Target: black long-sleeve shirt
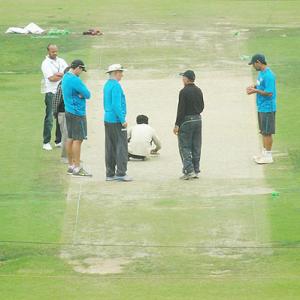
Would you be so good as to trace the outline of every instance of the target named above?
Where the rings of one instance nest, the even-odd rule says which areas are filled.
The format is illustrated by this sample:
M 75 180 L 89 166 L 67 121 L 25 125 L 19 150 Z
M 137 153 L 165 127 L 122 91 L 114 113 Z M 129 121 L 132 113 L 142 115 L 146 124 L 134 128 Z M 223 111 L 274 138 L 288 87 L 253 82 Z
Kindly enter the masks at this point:
M 175 125 L 179 126 L 179 128 L 184 121 L 184 118 L 189 115 L 197 115 L 201 114 L 204 108 L 203 94 L 202 93 L 201 89 L 194 84 L 193 83 L 187 85 L 180 91 L 179 95 L 179 99 L 177 112 L 177 116 Z

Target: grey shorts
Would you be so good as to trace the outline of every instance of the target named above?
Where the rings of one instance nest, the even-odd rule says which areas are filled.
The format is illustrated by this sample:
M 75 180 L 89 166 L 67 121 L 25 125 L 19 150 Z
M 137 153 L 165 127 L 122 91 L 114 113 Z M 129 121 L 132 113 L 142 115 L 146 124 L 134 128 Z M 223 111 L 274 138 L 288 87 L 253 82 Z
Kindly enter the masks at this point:
M 258 120 L 260 133 L 263 135 L 270 135 L 275 134 L 275 112 L 258 112 Z
M 86 116 L 79 116 L 66 112 L 66 114 L 65 112 L 68 135 L 69 140 L 70 139 L 77 140 L 82 140 L 87 139 L 87 125 Z

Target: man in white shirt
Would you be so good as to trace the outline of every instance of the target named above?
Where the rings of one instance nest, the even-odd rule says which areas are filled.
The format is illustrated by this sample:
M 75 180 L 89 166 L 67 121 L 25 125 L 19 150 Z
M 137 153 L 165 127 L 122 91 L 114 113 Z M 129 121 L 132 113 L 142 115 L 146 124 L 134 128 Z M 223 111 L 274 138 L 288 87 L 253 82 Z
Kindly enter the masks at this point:
M 136 119 L 137 125 L 129 129 L 128 134 L 128 153 L 129 159 L 131 158 L 144 160 L 151 154 L 157 154 L 161 147 L 161 143 L 156 134 L 154 129 L 148 125 L 148 117 L 144 115 L 139 115 Z
M 58 46 L 51 44 L 47 45 L 48 54 L 43 62 L 41 67 L 43 74 L 42 91 L 45 95 L 45 106 L 46 106 L 44 123 L 43 136 L 43 150 L 53 150 L 50 144 L 51 136 L 51 131 L 53 126 L 53 122 L 52 103 L 54 94 L 56 93 L 57 87 L 63 76 L 65 68 L 68 66 L 64 59 L 58 57 Z M 61 134 L 58 122 L 56 122 L 56 135 L 55 146 L 59 147 L 61 144 Z

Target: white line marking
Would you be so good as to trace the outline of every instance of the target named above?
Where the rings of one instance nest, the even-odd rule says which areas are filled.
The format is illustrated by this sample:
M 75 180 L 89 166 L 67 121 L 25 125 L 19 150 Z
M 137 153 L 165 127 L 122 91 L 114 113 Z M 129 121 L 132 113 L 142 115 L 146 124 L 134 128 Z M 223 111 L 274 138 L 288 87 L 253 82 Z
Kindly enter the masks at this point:
M 80 182 L 79 195 L 78 193 L 77 206 L 76 215 L 74 227 L 73 236 L 73 244 L 77 243 L 76 242 L 77 227 L 79 218 L 80 202 L 81 198 L 82 186 Z

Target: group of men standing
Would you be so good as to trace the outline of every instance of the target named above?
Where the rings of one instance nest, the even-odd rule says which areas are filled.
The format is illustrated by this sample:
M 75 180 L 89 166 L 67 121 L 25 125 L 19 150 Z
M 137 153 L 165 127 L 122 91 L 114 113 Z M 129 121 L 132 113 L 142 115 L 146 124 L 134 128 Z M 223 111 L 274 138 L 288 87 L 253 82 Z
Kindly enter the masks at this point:
M 81 73 L 87 70 L 84 62 L 78 59 L 73 61 L 70 66 L 62 59 L 58 57 L 58 46 L 49 44 L 47 48 L 48 54 L 42 64 L 42 71 L 44 76 L 43 87 L 46 108 L 43 135 L 43 149 L 52 150 L 50 143 L 54 115 L 56 119 L 56 134 L 55 147 L 62 147 L 62 159 L 66 160 L 68 164 L 67 173 L 76 177 L 93 176 L 80 165 L 81 144 L 87 137 L 86 100 L 91 98 L 91 94 L 87 87 L 80 78 Z M 125 94 L 120 83 L 125 69 L 119 64 L 113 64 L 107 69 L 108 78 L 103 90 L 104 119 L 105 131 L 105 147 L 106 181 L 132 181 L 131 177 L 127 175 L 127 164 L 130 157 L 144 160 L 147 155 L 148 148 L 154 143 L 156 147 L 148 151 L 155 155 L 162 146 L 154 131 L 148 124 L 148 117 L 143 115 L 137 116 L 137 126 L 127 132 L 128 125 L 126 119 L 127 111 Z M 190 69 L 181 74 L 184 88 L 180 91 L 175 126 L 173 130 L 174 134 L 178 136 L 178 144 L 183 166 L 183 174 L 180 178 L 184 180 L 191 180 L 199 177 L 202 140 L 202 125 L 201 114 L 204 109 L 203 93 L 200 88 L 195 85 L 196 74 Z M 253 56 L 250 63 L 259 73 L 257 84 L 247 87 L 247 94 L 257 94 L 257 102 L 259 126 L 263 139 L 263 147 L 262 155 L 254 157 L 255 162 L 259 164 L 273 163 L 272 152 L 272 136 L 275 132 L 276 92 L 275 77 L 269 68 L 263 55 L 258 54 Z M 142 139 L 146 145 L 146 151 L 141 151 L 142 147 L 137 145 Z M 132 145 L 128 152 L 128 141 Z M 135 154 L 133 149 L 140 149 Z
M 43 150 L 52 150 L 50 143 L 53 120 L 53 112 L 56 120 L 61 119 L 60 125 L 65 124 L 65 130 L 61 130 L 57 121 L 56 128 L 56 132 L 62 131 L 63 135 L 58 142 L 56 137 L 55 144 L 57 147 L 62 146 L 62 157 L 66 152 L 68 166 L 67 173 L 76 177 L 93 176 L 83 168 L 80 163 L 81 147 L 83 140 L 87 139 L 86 100 L 91 98 L 91 94 L 87 87 L 80 78 L 81 73 L 86 70 L 86 66 L 82 60 L 75 60 L 68 66 L 66 62 L 57 56 L 58 50 L 57 45 L 47 45 L 48 54 L 42 65 L 42 70 L 44 77 L 44 83 L 45 103 L 46 109 L 44 123 L 44 133 Z M 128 149 L 128 144 L 126 114 L 127 114 L 125 94 L 120 83 L 125 70 L 120 64 L 115 64 L 110 66 L 107 72 L 109 78 L 104 87 L 104 101 L 105 143 L 106 181 L 130 181 L 133 179 L 127 175 Z

